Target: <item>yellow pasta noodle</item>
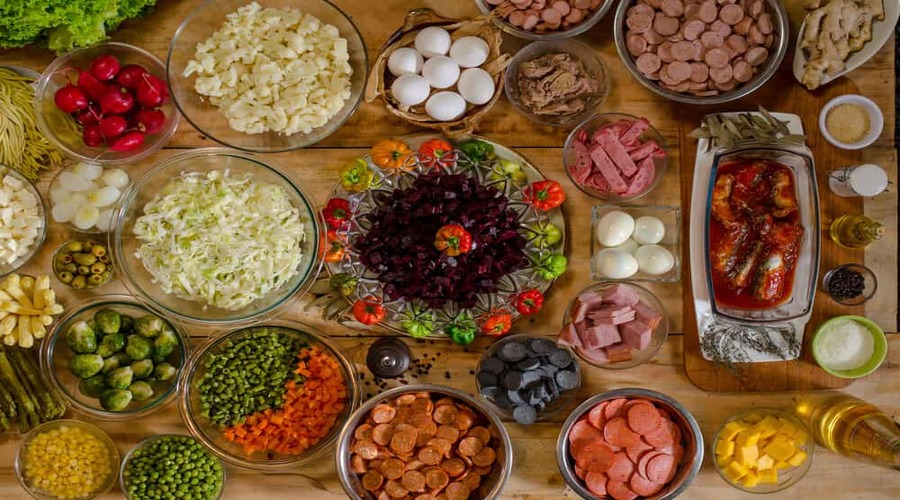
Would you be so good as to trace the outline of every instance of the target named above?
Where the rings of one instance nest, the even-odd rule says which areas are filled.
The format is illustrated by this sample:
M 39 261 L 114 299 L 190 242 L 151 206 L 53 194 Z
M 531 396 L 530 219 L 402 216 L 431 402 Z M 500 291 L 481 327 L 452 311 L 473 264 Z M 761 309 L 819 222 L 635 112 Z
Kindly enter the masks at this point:
M 0 68 L 0 163 L 16 170 L 31 180 L 37 180 L 40 170 L 63 162 L 63 153 L 52 145 L 49 140 L 37 129 L 33 105 L 35 96 L 31 83 L 34 79 L 19 74 L 7 68 Z

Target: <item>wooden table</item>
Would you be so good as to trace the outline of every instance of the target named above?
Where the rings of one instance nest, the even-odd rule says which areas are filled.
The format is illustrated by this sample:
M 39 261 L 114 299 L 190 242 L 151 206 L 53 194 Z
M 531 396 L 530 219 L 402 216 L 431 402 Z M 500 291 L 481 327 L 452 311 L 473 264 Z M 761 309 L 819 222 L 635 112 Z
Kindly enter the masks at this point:
M 549 176 L 563 183 L 569 196 L 564 208 L 570 228 L 570 270 L 551 290 L 543 313 L 515 324 L 514 331 L 554 335 L 559 328 L 562 312 L 575 293 L 589 284 L 589 207 L 598 202 L 574 188 L 562 170 L 561 149 L 567 131 L 539 126 L 518 114 L 504 98 L 483 119 L 479 132 L 522 153 Z M 685 292 L 679 283 L 651 286 L 664 302 L 672 320 L 670 336 L 656 358 L 645 364 L 622 372 L 586 367 L 579 401 L 602 391 L 629 386 L 655 389 L 678 399 L 696 416 L 707 439 L 730 413 L 751 406 L 789 406 L 823 397 L 823 393 L 711 394 L 696 389 L 685 376 L 682 351 L 682 299 Z M 893 272 L 865 313 L 891 332 L 897 331 L 896 265 L 897 245 L 897 159 L 891 134 L 894 122 L 894 58 L 893 41 L 874 58 L 850 76 L 861 92 L 875 100 L 885 112 L 885 133 L 866 153 L 866 160 L 886 166 L 895 184 L 892 191 L 866 203 L 866 212 L 888 225 L 888 238 L 869 247 L 866 264 Z M 378 102 L 364 105 L 342 129 L 313 148 L 274 156 L 322 204 L 335 179 L 339 166 L 383 137 L 413 133 L 417 130 L 391 117 Z M 854 462 L 820 448 L 809 473 L 800 483 L 773 498 L 900 498 L 900 474 Z M 563 498 L 568 493 L 555 464 L 555 442 L 563 414 L 554 421 L 525 427 L 512 423 L 507 425 L 515 446 L 515 466 L 503 498 Z M 263 474 L 229 467 L 224 499 L 343 498 L 331 455 L 312 467 L 281 473 Z M 614 51 L 611 14 L 581 39 L 597 47 L 609 66 L 613 83 L 612 92 L 603 109 L 648 116 L 673 147 L 677 144 L 679 122 L 673 105 L 641 87 L 627 73 Z M 400 24 L 406 10 L 424 5 L 450 17 L 471 17 L 478 14 L 471 0 L 382 0 L 374 2 L 336 0 L 357 22 L 373 59 L 385 38 Z M 465 349 L 440 341 L 410 342 L 415 357 L 433 362 L 429 373 L 409 381 L 443 384 L 474 392 L 473 368 L 487 343 L 480 341 Z M 127 22 L 112 38 L 143 47 L 163 58 L 177 25 L 200 0 L 160 0 L 155 13 L 144 20 Z M 900 335 L 891 333 L 889 358 L 876 373 L 851 385 L 846 391 L 871 402 L 900 417 L 896 386 L 900 372 Z M 380 334 L 355 325 L 326 322 L 294 303 L 283 315 L 288 319 L 300 319 L 330 334 L 362 370 L 367 348 Z M 149 435 L 187 432 L 174 404 L 151 416 L 129 423 L 98 423 L 116 439 L 122 452 Z M 754 498 L 727 485 L 716 473 L 709 458 L 683 498 Z M 0 499 L 26 498 L 15 479 L 11 463 L 20 437 L 10 434 L 0 438 Z M 155 162 L 186 149 L 216 145 L 184 122 L 168 148 L 130 168 L 136 175 Z M 679 204 L 678 147 L 674 147 L 666 179 L 645 202 Z M 0 53 L 0 63 L 27 66 L 39 71 L 54 58 L 48 51 L 31 48 Z M 24 271 L 48 271 L 52 249 L 68 236 L 65 229 L 53 225 L 46 246 Z M 768 85 L 795 85 L 785 60 L 782 71 Z M 90 294 L 64 291 L 61 298 L 71 307 Z M 812 140 L 818 140 L 814 116 L 802 117 Z M 525 44 L 520 40 L 506 39 L 503 49 L 512 52 Z M 201 340 L 205 333 L 191 330 L 194 343 Z M 118 498 L 122 494 L 117 488 L 102 498 Z M 51 174 L 46 174 L 40 185 L 45 193 Z M 370 381 L 362 387 L 368 394 L 376 391 Z M 123 291 L 117 282 L 102 291 Z M 801 13 L 791 12 L 795 29 Z M 842 165 L 819 165 L 823 171 Z

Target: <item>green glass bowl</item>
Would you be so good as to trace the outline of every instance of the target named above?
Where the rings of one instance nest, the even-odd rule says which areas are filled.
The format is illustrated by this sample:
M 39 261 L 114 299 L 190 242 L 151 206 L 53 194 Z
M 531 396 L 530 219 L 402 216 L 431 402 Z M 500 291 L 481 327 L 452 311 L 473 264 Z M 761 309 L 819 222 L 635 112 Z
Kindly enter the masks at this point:
M 814 358 L 821 368 L 830 374 L 840 378 L 851 379 L 861 378 L 872 373 L 883 363 L 887 355 L 887 339 L 883 330 L 874 322 L 864 317 L 852 315 L 843 315 L 831 318 L 819 326 L 815 331 L 812 344 L 812 350 Z M 871 332 L 874 340 L 874 353 L 867 363 L 857 368 L 848 370 L 835 370 L 830 368 L 820 359 L 819 350 L 825 329 L 830 325 L 842 319 L 850 319 L 862 324 Z

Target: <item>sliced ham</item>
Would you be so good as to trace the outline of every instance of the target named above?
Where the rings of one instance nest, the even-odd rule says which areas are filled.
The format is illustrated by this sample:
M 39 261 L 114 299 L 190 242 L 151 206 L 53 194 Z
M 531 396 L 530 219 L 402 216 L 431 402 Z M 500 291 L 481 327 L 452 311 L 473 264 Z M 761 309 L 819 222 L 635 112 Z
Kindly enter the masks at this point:
M 634 310 L 630 306 L 608 305 L 593 309 L 587 315 L 592 318 L 613 317 L 625 314 Z
M 654 158 L 652 156 L 644 158 L 644 159 L 637 163 L 638 170 L 634 177 L 630 180 L 631 184 L 625 192 L 625 196 L 637 195 L 647 190 L 654 181 L 655 173 L 655 169 Z
M 582 346 L 578 332 L 574 323 L 569 323 L 568 326 L 563 329 L 558 336 L 557 343 L 561 345 L 577 348 Z
M 588 313 L 588 318 L 592 321 L 594 325 L 603 323 L 607 324 L 618 325 L 632 321 L 636 319 L 636 314 L 634 310 L 629 308 L 627 312 L 613 316 L 597 316 L 592 313 Z
M 610 363 L 616 363 L 630 361 L 633 359 L 632 349 L 626 342 L 620 342 L 606 347 L 605 351 Z
M 649 344 L 652 337 L 652 329 L 646 324 L 640 321 L 635 320 L 621 325 L 618 327 L 621 337 L 632 349 L 639 350 L 645 349 Z
M 623 144 L 631 144 L 637 141 L 643 133 L 649 129 L 650 125 L 649 121 L 644 117 L 642 117 L 632 123 L 630 127 L 619 137 Z
M 655 140 L 650 139 L 639 146 L 634 148 L 629 151 L 629 156 L 633 162 L 638 162 L 644 158 L 664 155 L 665 153 Z
M 633 307 L 639 300 L 639 296 L 637 291 L 629 285 L 621 283 L 617 283 L 605 291 L 601 297 L 602 302 L 616 305 Z
M 614 163 L 601 145 L 595 145 L 591 150 L 591 157 L 599 171 L 613 192 L 621 194 L 629 190 L 629 186 L 622 177 Z
M 581 355 L 587 359 L 590 362 L 600 365 L 606 364 L 610 362 L 605 349 L 601 348 L 599 349 L 588 350 L 582 349 L 580 351 Z
M 658 326 L 662 319 L 662 314 L 654 308 L 641 301 L 640 301 L 632 306 L 636 314 L 636 320 L 638 320 L 649 326 L 651 330 L 655 329 Z
M 591 175 L 593 170 L 593 164 L 588 147 L 584 142 L 575 140 L 573 147 L 575 155 L 575 164 L 570 166 L 570 172 L 574 180 L 579 183 L 584 184 Z
M 588 312 L 597 308 L 602 304 L 603 300 L 602 296 L 598 293 L 593 291 L 588 291 L 579 295 L 576 300 L 572 312 L 572 322 L 577 323 L 583 322 L 586 319 Z
M 618 137 L 614 135 L 612 131 L 609 131 L 600 135 L 599 140 L 599 144 L 605 151 L 624 177 L 632 177 L 637 171 L 637 167 L 622 143 Z
M 613 325 L 602 324 L 585 329 L 583 338 L 581 336 L 581 341 L 583 348 L 591 350 L 592 349 L 602 348 L 622 341 L 621 335 L 619 329 Z

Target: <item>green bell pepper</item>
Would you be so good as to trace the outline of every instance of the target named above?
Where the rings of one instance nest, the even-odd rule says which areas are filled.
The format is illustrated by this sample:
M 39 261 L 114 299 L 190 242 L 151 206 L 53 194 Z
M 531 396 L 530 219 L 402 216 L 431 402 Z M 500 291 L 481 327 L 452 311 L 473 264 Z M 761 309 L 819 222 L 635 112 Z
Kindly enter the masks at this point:
M 474 162 L 479 163 L 495 157 L 494 145 L 483 141 L 473 139 L 462 142 L 458 145 L 458 149 L 464 153 L 468 158 Z
M 546 248 L 554 245 L 561 241 L 562 237 L 562 232 L 557 226 L 548 222 L 546 223 L 538 223 L 529 227 L 529 229 L 535 236 L 534 243 L 540 248 Z
M 468 345 L 474 341 L 477 331 L 477 327 L 473 318 L 469 314 L 464 312 L 455 318 L 451 323 L 447 325 L 446 330 L 452 341 L 461 345 Z
M 535 270 L 540 278 L 550 281 L 562 275 L 567 270 L 567 259 L 564 255 L 556 253 L 543 255 L 537 263 L 536 261 Z
M 373 179 L 373 174 L 366 161 L 362 158 L 356 158 L 344 166 L 340 173 L 340 181 L 342 188 L 349 192 L 359 192 L 364 191 L 370 187 Z
M 358 279 L 346 273 L 340 273 L 332 276 L 329 281 L 329 284 L 331 288 L 339 292 L 341 296 L 346 297 L 350 296 L 355 290 L 357 285 Z

